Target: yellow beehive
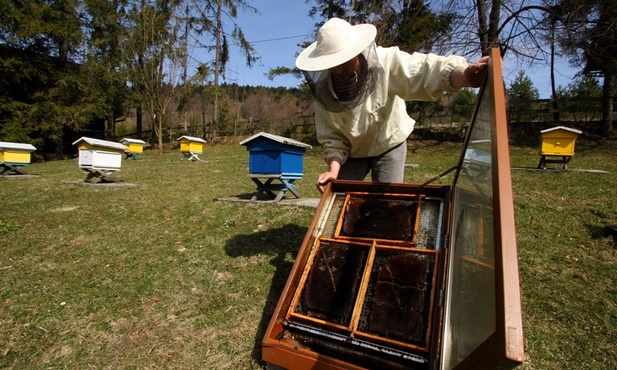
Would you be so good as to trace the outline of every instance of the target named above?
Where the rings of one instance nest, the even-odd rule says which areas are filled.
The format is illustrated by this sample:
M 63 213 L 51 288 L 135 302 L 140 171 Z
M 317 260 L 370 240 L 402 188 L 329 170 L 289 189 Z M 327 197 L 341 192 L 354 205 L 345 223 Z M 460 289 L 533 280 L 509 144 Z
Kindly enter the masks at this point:
M 9 142 L 0 142 L 0 165 L 5 163 L 10 165 L 21 166 L 29 164 L 31 161 L 31 152 L 37 150 L 34 146 L 30 144 Z
M 200 138 L 185 135 L 178 138 L 177 140 L 180 141 L 180 151 L 183 153 L 193 153 L 200 154 L 203 152 L 203 148 L 206 141 Z
M 573 156 L 575 153 L 575 140 L 582 131 L 562 126 L 558 126 L 541 131 L 541 155 L 546 156 Z
M 123 138 L 120 142 L 127 147 L 127 148 L 130 152 L 131 153 L 139 154 L 143 153 L 144 147 L 146 144 L 146 142 L 142 140 L 138 139 Z

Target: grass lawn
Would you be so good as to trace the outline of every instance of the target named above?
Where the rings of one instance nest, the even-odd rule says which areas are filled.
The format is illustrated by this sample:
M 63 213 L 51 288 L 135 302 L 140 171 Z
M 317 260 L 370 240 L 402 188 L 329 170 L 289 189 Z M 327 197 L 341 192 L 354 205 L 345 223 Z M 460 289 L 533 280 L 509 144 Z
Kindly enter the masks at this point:
M 103 189 L 64 183 L 85 179 L 75 160 L 31 164 L 24 169 L 41 177 L 0 180 L 0 369 L 260 369 L 263 365 L 260 361 L 260 341 L 314 213 L 314 208 L 216 201 L 212 199 L 254 192 L 255 186 L 248 178 L 248 153 L 242 145 L 206 146 L 202 163 L 183 161 L 179 149 L 171 149 L 162 155 L 147 151 L 139 161 L 125 160 L 116 178 L 139 185 L 131 188 Z M 579 141 L 569 172 L 543 171 L 538 172 L 512 171 L 527 361 L 521 369 L 617 369 L 617 250 L 614 239 L 606 234 L 606 226 L 617 225 L 617 141 L 602 143 Z M 406 182 L 422 183 L 456 165 L 462 144 L 411 141 L 409 145 Z M 314 182 L 318 173 L 325 168 L 317 147 L 306 153 L 304 179 L 297 183 L 302 197 L 319 198 Z M 512 167 L 535 167 L 539 160 L 537 147 L 511 147 Z M 580 173 L 577 169 L 605 170 L 610 174 Z M 449 175 L 438 181 L 446 184 L 453 179 Z

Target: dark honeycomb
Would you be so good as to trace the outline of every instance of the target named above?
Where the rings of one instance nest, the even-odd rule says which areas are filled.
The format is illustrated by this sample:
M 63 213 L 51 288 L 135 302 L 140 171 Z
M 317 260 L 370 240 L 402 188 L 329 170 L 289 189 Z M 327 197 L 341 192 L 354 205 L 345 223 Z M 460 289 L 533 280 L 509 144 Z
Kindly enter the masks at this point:
M 344 216 L 340 234 L 344 236 L 406 241 L 412 241 L 418 204 L 417 200 L 402 199 L 385 199 L 381 198 L 352 196 L 348 199 L 346 212 Z
M 368 254 L 368 248 L 350 244 L 322 241 L 306 281 L 298 307 L 296 308 L 296 312 L 312 317 L 325 320 L 340 325 L 348 326 Z
M 359 330 L 385 338 L 423 346 L 426 342 L 432 285 L 432 274 L 434 259 L 433 255 L 427 255 L 411 252 L 378 251 L 373 268 L 367 294 L 365 298 L 365 307 L 362 313 Z

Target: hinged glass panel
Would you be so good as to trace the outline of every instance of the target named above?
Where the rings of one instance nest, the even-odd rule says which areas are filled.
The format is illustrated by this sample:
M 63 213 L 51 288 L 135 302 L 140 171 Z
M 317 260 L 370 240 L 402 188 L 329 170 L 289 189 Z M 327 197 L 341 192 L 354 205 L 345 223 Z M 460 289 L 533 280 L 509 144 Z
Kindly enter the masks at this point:
M 453 187 L 452 218 L 446 290 L 446 300 L 441 365 L 441 369 L 468 368 L 492 368 L 499 364 L 514 367 L 523 360 L 521 312 L 510 171 L 509 151 L 505 110 L 505 100 L 501 70 L 501 57 L 498 49 L 493 49 L 489 65 L 489 75 L 485 86 L 481 89 L 473 121 L 470 127 Z

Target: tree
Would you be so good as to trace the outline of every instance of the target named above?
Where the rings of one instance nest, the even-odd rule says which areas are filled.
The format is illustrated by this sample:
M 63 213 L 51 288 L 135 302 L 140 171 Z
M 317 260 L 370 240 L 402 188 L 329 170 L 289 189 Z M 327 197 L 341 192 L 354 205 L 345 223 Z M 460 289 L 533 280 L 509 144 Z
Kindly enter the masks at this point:
M 242 30 L 235 22 L 238 15 L 238 8 L 242 8 L 250 12 L 257 12 L 257 9 L 251 6 L 245 0 L 221 0 L 211 1 L 201 0 L 198 9 L 198 17 L 195 18 L 194 23 L 202 26 L 199 31 L 207 30 L 215 41 L 214 47 L 207 47 L 211 50 L 214 50 L 215 58 L 211 69 L 214 75 L 214 121 L 212 126 L 211 141 L 215 143 L 217 139 L 216 128 L 218 124 L 219 102 L 219 86 L 220 82 L 219 77 L 224 76 L 226 65 L 229 60 L 229 46 L 227 38 L 228 33 L 224 32 L 225 23 L 223 19 L 223 15 L 230 19 L 233 25 L 233 29 L 230 34 L 233 40 L 235 41 L 246 58 L 246 65 L 250 67 L 259 59 L 256 55 L 255 51 L 251 44 L 247 41 Z M 209 20 L 212 18 L 216 19 L 214 23 Z
M 130 81 L 134 88 L 132 91 L 140 105 L 148 110 L 152 117 L 154 136 L 157 140 L 159 154 L 163 153 L 163 129 L 170 105 L 179 94 L 181 87 L 178 83 L 184 49 L 179 47 L 178 28 L 180 24 L 176 20 L 175 16 L 179 3 L 171 0 L 156 0 L 149 2 L 141 0 L 141 3 L 132 3 L 129 15 L 132 25 L 129 35 L 124 59 L 127 64 Z
M 450 0 L 433 4 L 437 12 L 451 12 L 456 14 L 453 20 L 451 37 L 443 39 L 439 44 L 443 48 L 452 52 L 464 55 L 487 55 L 490 48 L 501 47 L 502 52 L 508 51 L 514 56 L 514 60 L 523 64 L 544 63 L 548 64 L 550 57 L 550 48 L 546 47 L 550 40 L 551 24 L 549 20 L 554 11 L 542 0 L 519 1 L 513 0 Z
M 416 121 L 417 126 L 429 125 L 434 121 L 435 117 L 443 116 L 445 109 L 441 100 L 435 101 L 412 101 L 406 103 L 407 111 Z
M 583 1 L 565 0 L 556 1 L 555 8 L 565 26 L 557 39 L 563 49 L 569 56 L 573 65 L 584 65 L 583 73 L 591 75 L 596 74 L 603 77 L 602 113 L 602 128 L 603 136 L 609 138 L 614 136 L 613 117 L 613 105 L 617 90 L 617 8 L 612 0 L 587 0 Z
M 314 0 L 315 5 L 309 10 L 309 16 L 317 20 L 316 30 L 328 19 L 334 17 L 346 19 L 352 24 L 365 23 L 373 23 L 378 29 L 376 43 L 381 46 L 397 46 L 406 51 L 430 51 L 436 40 L 448 36 L 454 14 L 449 12 L 434 13 L 427 2 L 423 0 L 354 0 L 350 1 L 338 0 Z
M 451 24 L 455 15 L 450 12 L 445 11 L 438 14 L 431 9 L 428 2 L 423 0 L 407 0 L 403 1 L 389 0 L 357 0 L 352 8 L 353 20 L 359 23 L 366 22 L 374 24 L 378 29 L 376 44 L 383 46 L 397 46 L 406 52 L 431 52 L 438 41 L 449 37 Z
M 320 20 L 323 19 L 327 20 L 333 17 L 337 17 L 343 19 L 348 17 L 350 6 L 355 1 L 350 1 L 349 4 L 344 0 L 314 0 L 313 3 L 315 4 L 309 11 L 309 15 L 311 18 Z M 323 22 L 318 22 L 315 26 L 318 29 Z M 307 4 L 311 2 L 311 0 L 306 0 Z
M 0 93 L 0 135 L 11 137 L 29 138 L 28 142 L 37 140 L 46 144 L 43 150 L 52 151 L 58 156 L 62 156 L 64 131 L 66 127 L 78 130 L 86 126 L 92 118 L 92 112 L 88 110 L 90 106 L 84 93 L 84 80 L 78 65 L 79 50 L 83 37 L 79 9 L 77 2 L 70 0 L 42 1 L 38 0 L 25 3 L 19 1 L 7 0 L 3 5 L 0 15 L 0 40 L 2 40 L 2 73 L 5 86 Z
M 0 99 L 0 137 L 4 141 L 31 143 L 41 149 L 45 143 L 41 125 L 34 118 L 32 114 L 34 109 L 45 97 L 40 93 L 50 89 L 50 84 L 54 82 L 58 73 L 54 59 L 46 55 L 27 51 L 4 45 L 0 45 Z
M 114 139 L 117 119 L 124 114 L 124 104 L 127 100 L 127 94 L 126 81 L 121 69 L 123 65 L 121 49 L 121 43 L 126 40 L 126 29 L 125 25 L 126 15 L 123 10 L 127 4 L 126 0 L 86 0 L 85 4 L 89 20 L 85 28 L 89 31 L 87 42 L 87 53 L 85 63 L 88 67 L 87 69 L 91 76 L 88 80 L 91 95 L 99 97 L 105 121 L 105 138 Z
M 558 99 L 564 101 L 559 105 L 567 112 L 562 115 L 566 119 L 576 122 L 583 122 L 596 121 L 600 119 L 602 110 L 602 103 L 601 98 L 603 94 L 603 90 L 597 78 L 589 75 L 583 75 L 575 79 L 565 87 L 560 88 Z
M 467 124 L 471 121 L 474 110 L 475 104 L 477 98 L 477 94 L 471 89 L 465 88 L 454 94 L 453 94 L 451 103 L 450 104 L 450 110 L 452 117 L 452 123 L 463 124 Z
M 537 110 L 538 107 L 536 102 L 539 98 L 539 93 L 538 89 L 534 87 L 531 79 L 521 70 L 517 76 L 510 85 L 506 92 L 508 104 L 508 108 L 510 113 L 510 119 L 513 120 L 527 122 L 534 122 L 537 118 L 533 112 Z

